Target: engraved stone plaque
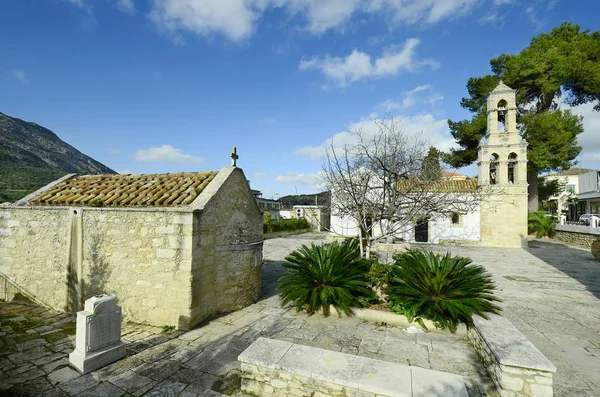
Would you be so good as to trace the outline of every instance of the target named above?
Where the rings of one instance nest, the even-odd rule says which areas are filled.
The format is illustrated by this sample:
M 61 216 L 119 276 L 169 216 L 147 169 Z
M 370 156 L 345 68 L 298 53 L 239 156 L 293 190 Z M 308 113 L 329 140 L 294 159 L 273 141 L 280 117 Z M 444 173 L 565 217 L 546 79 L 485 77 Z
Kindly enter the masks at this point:
M 84 374 L 92 371 L 120 359 L 125 356 L 125 346 L 121 341 L 121 308 L 116 305 L 114 297 L 107 295 L 98 295 L 86 300 L 84 310 L 77 313 L 76 349 L 69 356 L 71 365 Z

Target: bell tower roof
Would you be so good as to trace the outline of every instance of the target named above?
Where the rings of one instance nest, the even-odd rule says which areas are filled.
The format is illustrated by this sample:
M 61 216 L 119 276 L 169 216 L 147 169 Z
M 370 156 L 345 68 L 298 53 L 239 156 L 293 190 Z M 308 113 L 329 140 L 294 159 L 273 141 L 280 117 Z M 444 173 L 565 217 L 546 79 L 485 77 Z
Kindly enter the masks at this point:
M 501 79 L 499 83 L 494 90 L 490 93 L 493 94 L 504 93 L 508 92 L 512 93 L 517 91 L 507 86 Z

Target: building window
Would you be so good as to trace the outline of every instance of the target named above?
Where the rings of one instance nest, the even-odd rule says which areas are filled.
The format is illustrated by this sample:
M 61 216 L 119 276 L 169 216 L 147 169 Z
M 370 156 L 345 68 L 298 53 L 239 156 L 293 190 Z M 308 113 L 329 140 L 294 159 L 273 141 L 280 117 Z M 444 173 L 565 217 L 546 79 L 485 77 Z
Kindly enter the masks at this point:
M 575 193 L 575 184 L 570 184 L 566 185 L 566 191 L 570 193 Z
M 456 212 L 453 212 L 450 217 L 452 227 L 453 226 L 459 226 L 460 224 L 460 214 Z

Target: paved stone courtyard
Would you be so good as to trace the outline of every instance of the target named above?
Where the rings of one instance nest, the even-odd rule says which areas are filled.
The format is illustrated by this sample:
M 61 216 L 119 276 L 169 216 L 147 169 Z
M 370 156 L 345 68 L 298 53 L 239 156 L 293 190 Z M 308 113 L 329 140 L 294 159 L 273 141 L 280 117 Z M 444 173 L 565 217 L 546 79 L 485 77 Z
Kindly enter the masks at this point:
M 219 318 L 186 333 L 141 325 L 123 324 L 123 340 L 127 345 L 127 358 L 83 377 L 68 367 L 68 355 L 73 349 L 75 316 L 32 306 L 0 303 L 0 395 L 73 396 L 211 396 L 233 393 L 239 386 L 238 355 L 259 336 L 267 337 L 459 374 L 466 377 L 470 396 L 485 396 L 489 382 L 463 334 L 436 332 L 408 335 L 399 328 L 350 318 L 308 316 L 280 308 L 275 292 L 276 278 L 283 273 L 279 261 L 302 243 L 321 243 L 323 236 L 316 233 L 264 241 L 263 298 L 254 305 Z M 555 396 L 600 396 L 600 266 L 587 251 L 541 240 L 531 242 L 528 250 L 432 247 L 438 250 L 448 250 L 473 258 L 475 262 L 486 265 L 497 281 L 500 295 L 504 298 L 504 314 L 559 368 L 555 380 Z

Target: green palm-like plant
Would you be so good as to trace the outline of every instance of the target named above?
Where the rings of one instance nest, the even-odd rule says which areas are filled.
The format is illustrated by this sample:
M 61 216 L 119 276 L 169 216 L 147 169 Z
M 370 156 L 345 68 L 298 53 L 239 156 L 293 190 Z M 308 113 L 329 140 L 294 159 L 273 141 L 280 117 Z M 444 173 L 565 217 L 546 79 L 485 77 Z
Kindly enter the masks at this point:
M 541 210 L 537 212 L 533 212 L 528 214 L 528 233 L 535 233 L 537 238 L 540 238 L 545 236 L 552 237 L 555 233 L 555 224 L 553 218 L 546 216 L 544 210 Z
M 278 288 L 283 307 L 292 301 L 298 311 L 305 309 L 309 315 L 321 310 L 326 317 L 330 314 L 330 305 L 334 306 L 336 310 L 341 311 L 348 315 L 354 314 L 352 308 L 362 306 L 365 298 L 370 297 L 374 294 L 368 287 L 366 277 L 369 267 L 360 256 L 358 242 L 354 239 L 349 239 L 340 244 L 336 242 L 322 245 L 303 245 L 285 258 L 287 262 L 282 265 L 289 270 L 278 280 Z
M 499 313 L 502 309 L 494 303 L 502 301 L 494 295 L 495 285 L 492 278 L 482 266 L 472 264 L 471 259 L 459 256 L 453 257 L 448 253 L 442 256 L 431 252 L 424 252 L 417 250 L 411 250 L 403 254 L 396 256 L 395 264 L 398 268 L 392 281 L 392 285 L 386 289 L 387 297 L 390 307 L 393 311 L 406 316 L 409 321 L 416 321 L 426 329 L 422 319 L 427 319 L 433 322 L 436 327 L 449 330 L 455 332 L 459 323 L 463 323 L 470 327 L 474 326 L 472 317 L 475 313 L 487 319 L 486 313 Z

